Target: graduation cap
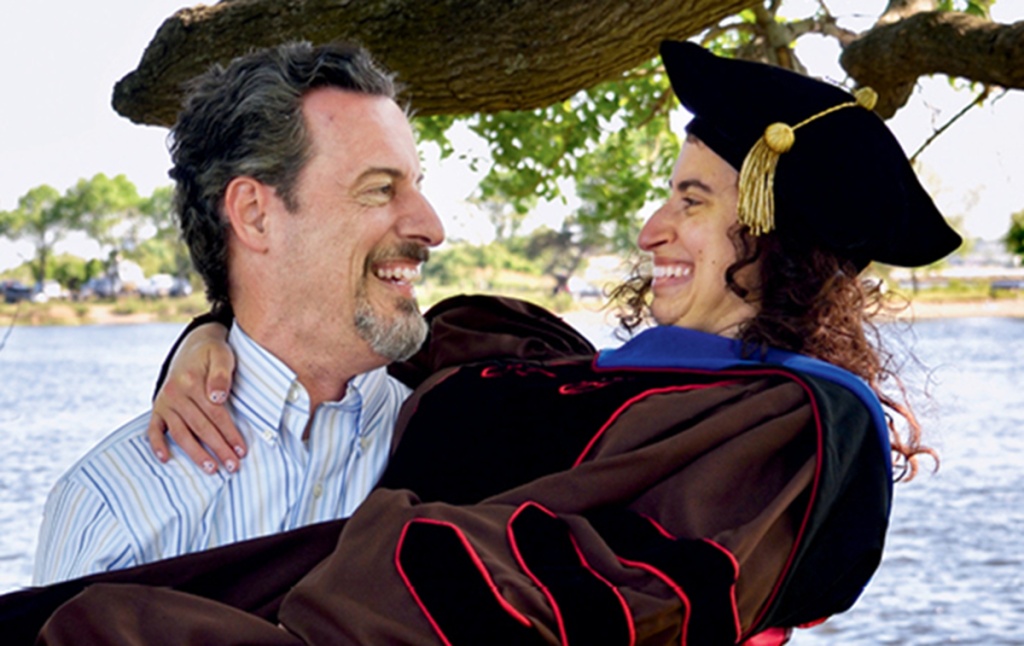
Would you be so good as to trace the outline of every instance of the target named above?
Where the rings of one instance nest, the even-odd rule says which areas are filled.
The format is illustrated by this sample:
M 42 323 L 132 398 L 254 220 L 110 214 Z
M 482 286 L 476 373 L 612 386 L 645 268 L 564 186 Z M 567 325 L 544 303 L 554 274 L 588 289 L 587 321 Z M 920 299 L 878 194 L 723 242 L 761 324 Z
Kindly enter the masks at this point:
M 693 43 L 664 41 L 659 49 L 675 94 L 694 117 L 686 129 L 740 172 L 738 212 L 741 220 L 756 236 L 773 229 L 821 245 L 864 266 L 873 261 L 902 266 L 916 266 L 935 262 L 958 248 L 962 239 L 946 222 L 919 181 L 898 142 L 881 119 L 872 110 L 875 95 L 868 88 L 853 95 L 842 89 L 775 66 L 719 57 Z

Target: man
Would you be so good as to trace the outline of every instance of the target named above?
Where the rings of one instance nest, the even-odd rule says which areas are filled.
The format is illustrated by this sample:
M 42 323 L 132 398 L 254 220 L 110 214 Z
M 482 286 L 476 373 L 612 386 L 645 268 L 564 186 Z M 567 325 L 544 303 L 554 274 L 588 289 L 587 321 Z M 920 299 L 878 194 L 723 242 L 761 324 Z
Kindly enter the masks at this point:
M 385 372 L 384 365 L 411 355 L 422 344 L 426 330 L 411 287 L 428 252 L 444 238 L 441 222 L 420 191 L 421 169 L 408 118 L 396 103 L 394 82 L 360 48 L 291 44 L 246 55 L 197 79 L 172 135 L 173 178 L 177 181 L 175 204 L 194 263 L 205 282 L 212 303 L 232 306 L 236 321 L 228 339 L 238 363 L 228 406 L 249 448 L 248 468 L 240 471 L 232 460 L 212 478 L 213 463 L 198 467 L 184 458 L 162 465 L 151 455 L 144 433 L 151 415 L 142 415 L 111 434 L 59 479 L 47 502 L 36 561 L 35 583 L 45 583 L 149 562 L 350 515 L 375 484 L 387 460 L 396 413 L 410 390 Z

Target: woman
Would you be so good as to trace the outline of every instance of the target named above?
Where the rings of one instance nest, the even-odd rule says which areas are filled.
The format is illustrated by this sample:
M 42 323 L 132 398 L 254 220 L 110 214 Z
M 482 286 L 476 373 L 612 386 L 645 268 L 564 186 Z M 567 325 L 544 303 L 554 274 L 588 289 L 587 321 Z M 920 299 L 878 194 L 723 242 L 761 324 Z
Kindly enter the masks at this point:
M 100 585 L 62 608 L 43 631 L 47 643 L 71 643 L 82 621 L 119 635 L 178 635 L 182 639 L 292 644 L 321 643 L 783 643 L 792 627 L 819 621 L 852 605 L 879 562 L 888 516 L 892 478 L 889 439 L 902 467 L 913 473 L 920 432 L 908 409 L 882 394 L 879 383 L 888 373 L 870 322 L 879 298 L 857 276 L 870 260 L 911 265 L 936 261 L 960 244 L 920 185 L 885 125 L 844 91 L 779 69 L 717 58 L 692 44 L 665 42 L 660 50 L 674 90 L 694 117 L 671 179 L 671 197 L 644 226 L 638 244 L 654 261 L 650 278 L 635 278 L 617 291 L 633 309 L 624 322 L 635 327 L 647 306 L 658 327 L 640 333 L 621 348 L 581 360 L 553 350 L 543 359 L 502 359 L 505 339 L 483 353 L 438 360 L 432 346 L 417 361 L 431 373 L 407 402 L 396 432 L 395 450 L 380 487 L 346 523 L 335 551 L 284 594 L 278 610 L 258 617 L 233 611 L 213 622 L 221 604 L 169 591 Z M 488 331 L 503 305 L 469 299 L 442 306 L 431 315 L 432 340 Z M 150 600 L 135 610 L 147 624 L 124 622 L 118 602 Z M 902 440 L 879 402 L 906 419 L 910 434 Z

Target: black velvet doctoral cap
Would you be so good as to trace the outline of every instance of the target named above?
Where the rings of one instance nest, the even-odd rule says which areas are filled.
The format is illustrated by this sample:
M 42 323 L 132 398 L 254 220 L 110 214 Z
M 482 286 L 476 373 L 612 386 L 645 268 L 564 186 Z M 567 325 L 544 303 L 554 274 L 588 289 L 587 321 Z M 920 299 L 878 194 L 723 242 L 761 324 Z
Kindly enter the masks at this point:
M 739 171 L 756 144 L 766 150 L 764 136 L 769 125 L 781 123 L 792 128 L 792 148 L 773 155 L 774 180 L 764 183 L 774 195 L 774 226 L 781 232 L 822 245 L 864 266 L 871 261 L 903 266 L 918 266 L 936 261 L 957 249 L 962 238 L 948 225 L 917 178 L 901 147 L 882 120 L 874 112 L 857 105 L 819 114 L 833 107 L 857 101 L 854 96 L 842 89 L 787 70 L 763 64 L 719 57 L 692 43 L 664 41 L 659 50 L 674 91 L 685 108 L 695 116 L 686 129 Z M 745 187 L 751 184 L 741 180 L 741 201 Z

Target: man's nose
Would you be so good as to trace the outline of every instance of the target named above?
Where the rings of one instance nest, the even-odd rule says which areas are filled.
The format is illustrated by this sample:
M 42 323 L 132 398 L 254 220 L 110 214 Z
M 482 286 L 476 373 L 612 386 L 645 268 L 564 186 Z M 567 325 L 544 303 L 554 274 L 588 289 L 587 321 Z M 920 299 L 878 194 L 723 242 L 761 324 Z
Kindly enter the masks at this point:
M 408 211 L 401 220 L 399 233 L 404 237 L 413 239 L 427 246 L 436 246 L 442 243 L 445 237 L 443 225 L 429 200 L 417 190 L 409 203 Z

